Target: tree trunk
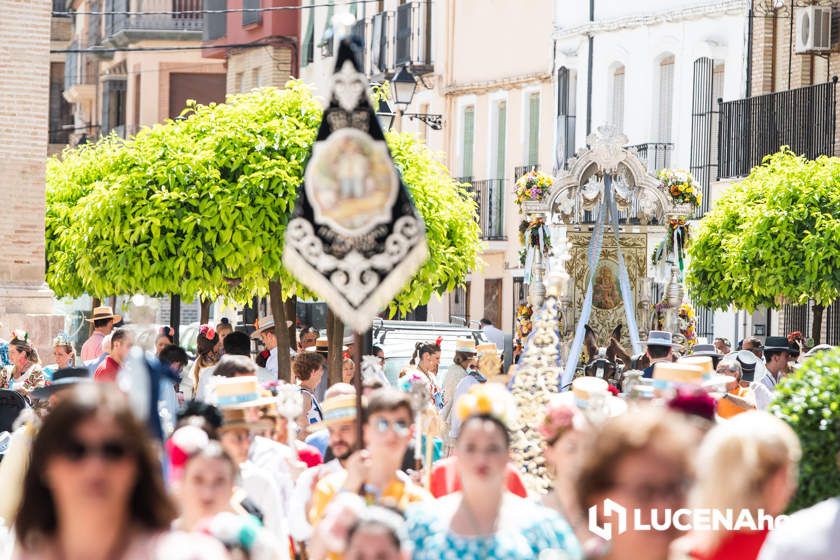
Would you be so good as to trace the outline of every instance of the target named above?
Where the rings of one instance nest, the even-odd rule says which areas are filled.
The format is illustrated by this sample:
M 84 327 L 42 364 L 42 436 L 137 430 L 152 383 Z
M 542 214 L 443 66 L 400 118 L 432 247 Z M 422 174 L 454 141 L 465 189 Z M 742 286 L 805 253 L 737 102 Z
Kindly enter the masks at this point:
M 812 316 L 811 337 L 813 340 L 815 345 L 819 345 L 821 342 L 821 330 L 824 306 L 815 304 L 812 309 L 813 317 Z
M 180 321 L 181 299 L 179 295 L 174 294 L 170 296 L 170 325 L 174 331 L 173 340 L 173 344 L 180 345 Z
M 93 297 L 92 300 L 92 304 L 91 311 L 97 307 L 101 306 L 101 301 L 99 298 Z M 88 336 L 91 336 L 93 334 L 94 326 L 92 321 L 91 320 L 88 324 L 89 329 L 88 330 Z
M 204 324 L 208 324 L 210 319 L 210 312 L 213 304 L 212 300 L 202 299 L 200 303 L 200 319 L 199 323 L 203 325 Z
M 292 322 L 288 329 L 289 343 L 289 347 L 293 350 L 297 351 L 296 330 L 296 304 L 297 300 L 295 295 L 284 302 L 286 319 Z
M 291 382 L 291 366 L 290 355 L 287 349 L 289 348 L 289 332 L 286 326 L 286 318 L 285 307 L 282 298 L 282 287 L 280 281 L 276 279 L 269 281 L 269 289 L 271 309 L 275 324 L 274 330 L 277 341 L 278 373 L 278 378 L 285 382 Z
M 328 344 L 328 354 L 326 367 L 328 376 L 328 382 L 330 386 L 341 381 L 341 342 L 343 338 L 343 325 L 339 318 L 328 308 L 326 321 Z

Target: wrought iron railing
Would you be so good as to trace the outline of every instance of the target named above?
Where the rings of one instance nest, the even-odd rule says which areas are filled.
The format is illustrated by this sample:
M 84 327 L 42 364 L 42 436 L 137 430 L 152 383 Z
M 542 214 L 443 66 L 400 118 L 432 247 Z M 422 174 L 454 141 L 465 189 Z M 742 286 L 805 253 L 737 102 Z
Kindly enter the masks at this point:
M 60 13 L 61 15 L 56 17 L 69 17 L 70 13 L 67 10 L 67 0 L 52 0 L 52 9 L 53 13 Z
M 142 4 L 142 13 L 132 12 L 131 8 L 137 3 L 127 0 L 106 0 L 106 35 L 112 36 L 122 31 L 187 31 L 202 32 L 204 27 L 204 0 L 145 0 Z
M 90 3 L 90 12 L 88 16 L 87 39 L 87 43 L 88 47 L 97 46 L 101 44 L 102 40 L 102 17 L 101 12 L 103 5 L 101 0 L 98 0 Z
M 518 181 L 521 177 L 531 171 L 538 171 L 541 167 L 537 164 L 531 164 L 533 165 L 516 166 L 514 169 L 514 181 Z
M 98 78 L 97 67 L 89 54 L 74 52 L 68 52 L 65 56 L 64 79 L 63 89 L 66 91 L 77 85 L 94 84 Z M 78 43 L 74 41 L 69 47 L 68 50 L 78 49 Z
M 645 143 L 628 147 L 635 149 L 639 158 L 646 163 L 648 171 L 654 173 L 662 169 L 670 167 L 671 155 L 673 151 L 674 145 L 670 143 Z
M 824 155 L 833 155 L 835 144 L 837 77 L 830 82 L 728 102 L 720 102 L 718 156 L 718 178 L 747 176 L 754 167 L 761 164 L 764 157 L 776 152 L 783 146 L 788 146 L 795 152 L 811 159 Z
M 407 3 L 397 6 L 394 42 L 395 42 L 395 66 L 410 65 L 431 65 L 431 2 L 425 0 Z
M 482 238 L 486 240 L 505 240 L 504 219 L 504 193 L 506 181 L 502 179 L 489 179 L 487 180 L 472 180 L 470 189 L 477 203 L 477 218 L 482 234 Z

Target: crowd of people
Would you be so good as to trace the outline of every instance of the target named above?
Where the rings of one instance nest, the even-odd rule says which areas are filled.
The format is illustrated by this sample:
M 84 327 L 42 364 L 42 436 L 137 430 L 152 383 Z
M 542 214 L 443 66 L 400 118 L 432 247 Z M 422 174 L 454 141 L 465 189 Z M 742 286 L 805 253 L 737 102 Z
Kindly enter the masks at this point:
M 792 428 L 765 411 L 779 382 L 806 352 L 788 338 L 746 339 L 734 350 L 725 339 L 695 346 L 692 356 L 677 358 L 670 333 L 650 332 L 645 356 L 650 366 L 622 391 L 595 377 L 583 377 L 545 402 L 518 403 L 511 391 L 517 374 L 504 375 L 499 345 L 469 337 L 455 341 L 451 363 L 442 363 L 443 340 L 420 341 L 394 384 L 383 374 L 384 353 L 377 347 L 361 368 L 344 347 L 338 372 L 327 372 L 328 349 L 317 328 L 297 328 L 290 372 L 280 376 L 273 318 L 264 316 L 249 335 L 226 320 L 199 328 L 194 356 L 176 344 L 172 328 L 161 328 L 148 355 L 137 352 L 131 330 L 119 325 L 121 317 L 104 306 L 93 311 L 92 334 L 77 354 L 68 336 L 54 338 L 54 364 L 43 365 L 26 332 L 12 329 L 10 341 L 0 344 L 0 391 L 9 398 L 0 424 L 0 559 L 229 558 L 278 559 L 536 558 L 769 559 L 828 559 L 840 532 L 808 510 L 794 515 L 789 525 L 722 530 L 625 528 L 606 537 L 597 528 L 616 523 L 605 503 L 640 512 L 636 521 L 655 525 L 660 512 L 689 508 L 745 511 L 757 517 L 783 514 L 796 489 L 800 446 Z M 531 482 L 534 470 L 513 441 L 522 429 L 534 429 L 541 440 L 536 454 L 547 467 L 550 491 L 538 493 Z M 155 390 L 125 383 L 138 358 L 147 370 Z M 836 504 L 819 504 L 818 511 L 836 520 Z M 523 427 L 522 418 L 538 417 L 538 426 Z M 150 415 L 156 419 L 163 430 L 150 429 Z

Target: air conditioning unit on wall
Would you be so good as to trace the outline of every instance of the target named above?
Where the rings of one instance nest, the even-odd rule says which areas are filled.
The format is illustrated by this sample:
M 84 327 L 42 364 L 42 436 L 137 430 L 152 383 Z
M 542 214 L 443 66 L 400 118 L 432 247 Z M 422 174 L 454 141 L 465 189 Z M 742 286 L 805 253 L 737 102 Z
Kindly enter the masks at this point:
M 801 54 L 809 54 L 831 51 L 831 22 L 832 8 L 828 6 L 806 6 L 798 9 L 796 13 L 796 53 Z

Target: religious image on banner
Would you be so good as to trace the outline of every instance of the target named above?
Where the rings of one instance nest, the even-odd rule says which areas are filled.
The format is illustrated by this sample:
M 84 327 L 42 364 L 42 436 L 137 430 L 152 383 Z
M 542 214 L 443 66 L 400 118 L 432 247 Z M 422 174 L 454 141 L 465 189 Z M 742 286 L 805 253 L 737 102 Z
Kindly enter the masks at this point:
M 377 314 L 388 305 L 427 259 L 425 226 L 393 162 L 381 128 L 368 98 L 367 83 L 356 54 L 358 47 L 346 38 L 340 42 L 330 96 L 304 176 L 293 216 L 287 227 L 283 257 L 285 265 L 295 278 L 318 294 L 344 323 L 360 333 L 366 331 Z

